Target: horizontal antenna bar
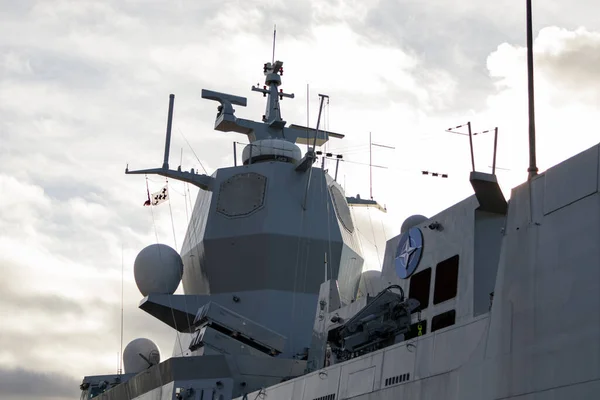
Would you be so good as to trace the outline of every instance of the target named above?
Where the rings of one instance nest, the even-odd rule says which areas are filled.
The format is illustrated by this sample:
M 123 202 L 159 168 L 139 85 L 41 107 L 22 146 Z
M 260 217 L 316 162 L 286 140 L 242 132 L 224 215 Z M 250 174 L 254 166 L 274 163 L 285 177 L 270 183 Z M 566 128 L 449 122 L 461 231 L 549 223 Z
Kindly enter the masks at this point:
M 374 146 L 390 149 L 395 149 L 395 147 L 385 145 L 374 143 L 370 144 L 373 146 Z

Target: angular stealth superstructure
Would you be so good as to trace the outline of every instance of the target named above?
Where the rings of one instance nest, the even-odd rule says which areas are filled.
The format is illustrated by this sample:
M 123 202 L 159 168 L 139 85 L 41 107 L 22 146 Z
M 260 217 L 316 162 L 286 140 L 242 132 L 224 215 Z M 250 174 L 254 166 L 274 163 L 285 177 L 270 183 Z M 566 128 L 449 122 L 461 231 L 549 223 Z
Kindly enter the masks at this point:
M 233 394 L 279 382 L 304 372 L 311 340 L 314 313 L 321 283 L 332 278 L 338 283 L 341 304 L 349 304 L 355 300 L 363 265 L 363 259 L 352 215 L 342 187 L 322 168 L 314 167 L 317 156 L 316 146 L 324 144 L 330 137 L 343 138 L 338 134 L 315 129 L 294 125 L 288 127 L 281 117 L 280 100 L 295 97 L 280 90 L 283 62 L 264 64 L 265 86 L 251 88 L 267 97 L 267 106 L 261 122 L 236 118 L 233 106 L 246 106 L 246 98 L 206 90 L 202 90 L 202 98 L 219 102 L 215 124 L 216 131 L 245 133 L 250 142 L 242 152 L 242 165 L 218 169 L 210 176 L 169 168 L 170 133 L 174 96 L 170 100 L 164 163 L 162 168 L 125 172 L 131 174 L 157 174 L 194 184 L 200 189 L 182 248 L 184 295 L 174 295 L 170 292 L 150 293 L 139 303 L 141 308 L 179 332 L 172 356 L 226 356 L 234 378 Z M 311 144 L 303 158 L 297 143 Z
M 281 118 L 279 100 L 292 96 L 277 90 L 281 82 L 282 62 L 264 65 L 265 87 L 252 89 L 267 97 L 267 109 L 261 123 L 234 117 L 233 105 L 246 106 L 246 98 L 203 90 L 203 97 L 220 103 L 214 129 L 246 134 L 251 142 L 242 152 L 243 165 L 220 169 L 211 176 L 169 169 L 168 158 L 173 97 L 171 97 L 164 164 L 162 168 L 127 173 L 154 173 L 186 181 L 201 187 L 180 256 L 176 252 L 158 245 L 148 246 L 136 260 L 136 283 L 145 296 L 139 307 L 179 331 L 173 357 L 161 362 L 157 347 L 149 340 L 136 340 L 127 347 L 126 374 L 84 377 L 81 398 L 158 400 L 163 399 L 390 400 L 499 400 L 597 399 L 600 388 L 600 144 L 536 176 L 532 166 L 530 181 L 514 189 L 507 203 L 494 175 L 472 171 L 470 178 L 475 194 L 430 218 L 415 215 L 404 220 L 400 235 L 388 240 L 381 273 L 361 274 L 363 262 L 349 205 L 377 206 L 375 202 L 345 197 L 342 188 L 322 169 L 312 167 L 317 154 L 314 148 L 336 134 L 287 124 Z M 186 295 L 172 295 L 181 274 Z M 295 143 L 313 143 L 303 158 Z

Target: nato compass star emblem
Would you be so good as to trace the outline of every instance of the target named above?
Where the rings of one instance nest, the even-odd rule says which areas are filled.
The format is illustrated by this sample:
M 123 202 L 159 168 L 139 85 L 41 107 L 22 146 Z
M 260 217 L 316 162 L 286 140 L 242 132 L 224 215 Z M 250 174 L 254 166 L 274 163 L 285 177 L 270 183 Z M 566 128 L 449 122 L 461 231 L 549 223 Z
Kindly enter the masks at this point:
M 401 235 L 396 251 L 394 262 L 397 275 L 401 278 L 405 279 L 411 276 L 417 268 L 421 258 L 423 246 L 423 238 L 421 230 L 417 227 L 413 227 Z

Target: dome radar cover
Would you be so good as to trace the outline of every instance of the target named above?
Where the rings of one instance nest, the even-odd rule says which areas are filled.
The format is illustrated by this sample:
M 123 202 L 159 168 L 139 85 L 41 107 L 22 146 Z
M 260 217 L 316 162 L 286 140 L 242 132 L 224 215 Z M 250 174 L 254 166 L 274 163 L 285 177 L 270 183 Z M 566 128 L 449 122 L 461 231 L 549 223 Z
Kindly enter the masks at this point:
M 183 263 L 179 254 L 172 248 L 163 244 L 153 244 L 145 248 L 139 253 L 134 262 L 134 275 L 137 286 L 143 296 L 151 294 L 173 294 L 179 285 L 183 274 Z

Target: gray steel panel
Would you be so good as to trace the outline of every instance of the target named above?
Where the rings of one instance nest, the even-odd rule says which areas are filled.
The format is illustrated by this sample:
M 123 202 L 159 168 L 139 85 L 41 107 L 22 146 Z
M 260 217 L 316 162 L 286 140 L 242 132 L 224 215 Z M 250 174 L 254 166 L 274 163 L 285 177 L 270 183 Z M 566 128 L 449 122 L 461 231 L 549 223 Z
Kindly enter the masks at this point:
M 345 229 L 352 233 L 354 230 L 354 225 L 352 216 L 344 195 L 339 187 L 335 185 L 331 185 L 329 189 L 331 193 L 334 207 L 337 215 Z
M 473 279 L 474 294 L 473 301 L 473 316 L 477 316 L 488 312 L 490 308 L 490 293 L 495 291 L 496 278 L 506 218 L 504 215 L 475 210 L 474 233 L 474 256 Z
M 264 358 L 265 357 L 260 358 L 244 355 L 233 357 L 228 357 L 228 361 L 230 364 L 235 364 L 235 367 L 240 374 L 245 375 L 254 375 L 268 377 L 288 378 L 298 376 L 302 374 L 306 366 L 306 361 L 302 360 L 294 359 L 274 358 L 270 357 Z
M 323 396 L 327 396 L 333 394 L 338 398 L 338 393 L 341 369 L 340 364 L 332 367 L 325 369 L 319 371 L 308 375 L 304 378 L 306 382 L 305 385 L 304 394 L 302 400 L 314 400 Z
M 371 392 L 375 389 L 381 388 L 381 378 L 384 354 L 383 352 L 377 352 L 343 364 L 340 375 L 339 396 L 341 399 L 352 397 Z
M 584 197 L 597 192 L 599 179 L 598 172 L 599 147 L 595 146 L 551 168 L 546 172 L 544 206 L 544 214 L 548 214 L 558 209 L 574 202 Z
M 229 217 L 245 217 L 263 206 L 267 184 L 267 177 L 253 172 L 245 172 L 233 176 L 221 183 L 218 189 L 217 206 L 217 212 Z
M 557 385 L 572 385 L 583 379 L 591 380 L 600 377 L 600 350 L 598 340 L 600 336 L 600 317 L 597 310 L 600 305 L 600 252 L 597 244 L 600 237 L 600 195 L 592 195 L 547 214 L 542 218 L 534 214 L 545 193 L 535 188 L 549 178 L 548 174 L 535 179 L 532 192 L 533 198 L 534 222 L 528 222 L 530 189 L 525 185 L 515 189 L 512 196 L 506 236 L 500 261 L 489 335 L 488 356 L 497 360 L 490 373 L 493 384 L 490 396 L 501 398 L 545 390 Z M 581 165 L 590 155 L 583 153 L 582 159 L 573 161 L 572 165 Z M 547 199 L 548 189 L 551 185 L 545 184 Z

